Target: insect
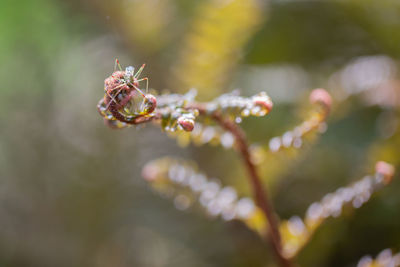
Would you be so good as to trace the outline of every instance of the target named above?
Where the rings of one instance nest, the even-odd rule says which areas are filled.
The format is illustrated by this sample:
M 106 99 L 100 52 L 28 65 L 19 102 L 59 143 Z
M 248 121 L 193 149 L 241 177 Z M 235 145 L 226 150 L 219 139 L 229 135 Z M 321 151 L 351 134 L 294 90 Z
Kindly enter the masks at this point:
M 105 80 L 105 84 L 104 91 L 105 89 L 104 103 L 107 105 L 105 109 L 109 109 L 110 105 L 115 104 L 115 108 L 120 109 L 126 106 L 134 96 L 138 93 L 143 97 L 143 104 L 146 100 L 146 96 L 139 88 L 139 83 L 142 81 L 146 81 L 146 95 L 148 90 L 148 78 L 146 77 L 139 79 L 139 77 L 143 70 L 145 66 L 145 64 L 142 65 L 136 73 L 134 67 L 130 66 L 123 71 L 119 62 L 116 58 L 113 74 Z M 117 67 L 119 68 L 119 71 L 116 71 Z

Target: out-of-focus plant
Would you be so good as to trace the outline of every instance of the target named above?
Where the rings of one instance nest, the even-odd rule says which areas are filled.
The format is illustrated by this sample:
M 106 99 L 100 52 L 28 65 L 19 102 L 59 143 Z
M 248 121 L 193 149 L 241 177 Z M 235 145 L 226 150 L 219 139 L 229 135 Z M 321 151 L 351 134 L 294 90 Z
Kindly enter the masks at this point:
M 184 38 L 182 47 L 180 50 L 178 60 L 174 64 L 174 75 L 170 82 L 174 88 L 177 88 L 182 91 L 187 88 L 194 87 L 198 89 L 200 98 L 209 98 L 218 95 L 219 91 L 225 84 L 240 58 L 243 54 L 243 48 L 256 31 L 263 20 L 265 16 L 262 16 L 264 10 L 262 1 L 256 0 L 213 0 L 209 1 L 205 1 L 196 9 L 197 13 L 191 24 L 191 29 Z
M 375 259 L 368 255 L 361 258 L 357 265 L 357 267 L 393 267 L 400 266 L 400 253 L 394 254 L 392 254 L 392 250 L 390 249 L 385 249 L 379 253 Z
M 112 21 L 112 26 L 116 26 L 118 31 L 129 45 L 138 49 L 144 54 L 156 53 L 164 47 L 173 36 L 167 26 L 171 24 L 176 11 L 172 0 L 148 0 L 144 1 L 138 0 L 118 0 L 114 1 L 92 0 L 87 0 L 92 8 L 95 8 L 107 17 L 108 20 Z M 151 13 L 151 20 L 149 17 Z
M 390 183 L 394 174 L 394 167 L 388 163 L 380 161 L 375 165 L 375 174 L 371 176 L 366 176 L 357 182 L 347 187 L 342 187 L 338 189 L 333 193 L 326 194 L 321 201 L 311 204 L 307 210 L 304 220 L 297 216 L 292 217 L 287 221 L 281 223 L 281 232 L 283 236 L 284 252 L 287 257 L 294 257 L 306 243 L 312 235 L 314 231 L 318 228 L 323 221 L 331 217 L 337 217 L 341 215 L 343 209 L 350 207 L 357 208 L 361 207 L 364 203 L 368 201 L 373 193 L 377 190 Z
M 293 266 L 297 255 L 323 221 L 330 217 L 338 217 L 346 206 L 357 208 L 370 199 L 372 193 L 391 182 L 394 174 L 394 166 L 380 160 L 376 165 L 374 175 L 365 177 L 351 186 L 340 188 L 334 193 L 326 195 L 321 201 L 311 204 L 306 213 L 304 220 L 296 216 L 286 221 L 280 219 L 276 213 L 260 176 L 259 165 L 269 164 L 269 157 L 275 152 L 300 149 L 304 143 L 315 138 L 315 134 L 326 130 L 326 121 L 332 106 L 332 98 L 325 89 L 316 89 L 311 92 L 309 100 L 314 107 L 303 123 L 279 137 L 272 138 L 267 147 L 250 145 L 239 123 L 245 118 L 250 116 L 261 117 L 270 114 L 273 104 L 270 98 L 264 91 L 250 97 L 243 97 L 236 91 L 228 94 L 224 94 L 209 102 L 195 101 L 196 91 L 192 90 L 185 94 L 165 94 L 157 96 L 148 93 L 148 78 L 140 78 L 144 65 L 136 73 L 131 65 L 123 71 L 117 60 L 120 70 L 114 72 L 105 81 L 105 93 L 97 108 L 108 126 L 115 128 L 122 128 L 151 122 L 161 127 L 163 131 L 169 132 L 182 143 L 193 142 L 197 144 L 216 143 L 226 148 L 234 148 L 241 156 L 243 164 L 247 172 L 248 181 L 252 189 L 252 197 L 244 196 L 239 197 L 236 189 L 231 186 L 223 186 L 220 180 L 207 178 L 204 174 L 198 171 L 194 163 L 170 158 L 159 159 L 148 163 L 143 170 L 143 176 L 151 185 L 154 190 L 167 197 L 173 197 L 177 209 L 185 209 L 198 201 L 205 210 L 207 215 L 214 217 L 220 216 L 223 220 L 240 220 L 269 242 L 281 266 Z M 140 85 L 146 81 L 146 90 Z M 262 155 L 270 154 L 268 158 Z

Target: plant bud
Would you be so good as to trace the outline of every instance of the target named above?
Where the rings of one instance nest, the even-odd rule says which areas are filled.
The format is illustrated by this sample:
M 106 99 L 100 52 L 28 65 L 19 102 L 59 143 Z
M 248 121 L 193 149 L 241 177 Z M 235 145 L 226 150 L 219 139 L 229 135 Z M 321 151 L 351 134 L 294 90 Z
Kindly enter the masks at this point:
M 318 103 L 323 105 L 324 106 L 329 110 L 332 104 L 332 99 L 330 95 L 325 89 L 319 88 L 318 89 L 314 89 L 311 93 L 309 98 L 311 103 L 314 104 Z
M 392 179 L 395 172 L 395 170 L 394 166 L 388 163 L 383 161 L 380 161 L 376 163 L 375 168 L 376 172 L 384 176 L 384 183 L 386 184 L 390 183 Z
M 273 106 L 273 102 L 271 100 L 269 96 L 265 95 L 258 95 L 253 98 L 253 102 L 255 105 L 260 107 L 268 113 L 272 110 Z
M 184 117 L 179 117 L 177 121 L 178 124 L 186 131 L 191 132 L 193 130 L 194 126 L 194 121 L 192 119 L 182 116 Z
M 157 167 L 152 164 L 146 164 L 142 171 L 142 177 L 146 180 L 150 182 L 152 182 L 156 180 L 159 174 Z
M 144 98 L 144 107 L 143 112 L 147 114 L 152 113 L 155 109 L 157 105 L 157 101 L 155 96 L 150 94 L 146 94 Z

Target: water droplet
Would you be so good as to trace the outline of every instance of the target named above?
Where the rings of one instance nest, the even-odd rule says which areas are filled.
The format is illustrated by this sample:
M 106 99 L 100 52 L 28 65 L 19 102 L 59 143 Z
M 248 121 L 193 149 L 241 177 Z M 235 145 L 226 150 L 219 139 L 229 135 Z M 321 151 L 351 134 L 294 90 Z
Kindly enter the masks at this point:
M 202 135 L 201 139 L 203 143 L 207 143 L 211 141 L 214 138 L 215 134 L 215 129 L 213 127 L 209 126 L 210 127 L 206 127 L 202 133 Z
M 219 215 L 222 211 L 222 207 L 221 206 L 219 202 L 218 204 L 218 201 L 214 199 L 209 202 L 207 206 L 207 210 L 211 216 L 215 216 Z
M 323 208 L 321 204 L 316 202 L 312 204 L 311 204 L 308 209 L 306 213 L 306 218 L 311 220 L 314 221 L 318 220 L 322 217 L 323 213 Z
M 186 177 L 186 170 L 183 166 L 177 165 L 171 167 L 168 174 L 169 174 L 169 178 L 173 181 L 177 183 L 183 183 Z
M 221 143 L 224 148 L 230 148 L 232 147 L 234 142 L 234 138 L 232 134 L 228 132 L 227 132 L 223 134 L 220 139 L 221 139 Z
M 290 218 L 288 222 L 288 228 L 291 234 L 297 236 L 302 235 L 306 229 L 306 228 L 301 218 L 297 216 L 294 216 Z
M 223 188 L 222 189 L 218 195 L 217 199 L 221 206 L 226 206 L 234 202 L 237 198 L 237 194 L 234 188 L 229 186 Z
M 235 120 L 236 123 L 239 124 L 242 122 L 242 118 L 240 117 L 236 117 Z
M 276 137 L 272 138 L 269 142 L 269 148 L 271 152 L 275 152 L 279 150 L 281 145 L 281 141 L 279 137 Z
M 363 199 L 361 197 L 358 196 L 353 200 L 352 204 L 354 208 L 358 208 L 362 206 L 363 202 Z
M 251 109 L 251 114 L 255 116 L 259 116 L 259 111 L 260 113 L 261 109 L 259 106 L 256 106 Z
M 386 249 L 382 251 L 377 255 L 376 261 L 380 264 L 378 265 L 385 266 L 393 266 L 395 265 L 390 265 L 392 258 L 392 253 L 391 249 Z
M 302 145 L 302 138 L 300 137 L 296 137 L 295 139 L 294 137 L 293 143 L 293 147 L 296 148 L 300 148 Z
M 189 185 L 191 189 L 195 192 L 197 192 L 201 191 L 204 186 L 206 182 L 206 177 L 202 174 L 195 174 L 191 176 L 190 175 L 189 181 Z
M 202 192 L 200 198 L 204 198 L 203 199 L 207 204 L 208 202 L 208 201 L 216 197 L 220 189 L 220 185 L 218 183 L 214 182 L 209 182 L 205 184 L 202 190 Z
M 367 256 L 362 257 L 359 262 L 358 261 L 357 267 L 369 267 L 372 263 L 373 260 L 372 260 L 371 256 L 367 255 Z
M 247 109 L 244 109 L 241 113 L 242 116 L 244 117 L 248 117 L 250 114 L 250 110 L 246 108 Z
M 236 213 L 234 205 L 229 205 L 224 207 L 223 206 L 222 214 L 221 214 L 223 219 L 226 221 L 227 221 L 231 220 L 235 218 Z
M 400 253 L 398 253 L 393 256 L 393 260 L 394 266 L 400 266 Z
M 288 147 L 290 147 L 292 143 L 293 139 L 293 135 L 292 132 L 288 132 L 290 131 L 286 132 L 285 132 L 282 137 L 282 142 L 283 146 Z
M 236 209 L 236 213 L 238 217 L 239 218 L 243 219 L 247 219 L 252 215 L 255 210 L 255 206 L 253 201 L 249 198 L 242 198 L 237 202 Z

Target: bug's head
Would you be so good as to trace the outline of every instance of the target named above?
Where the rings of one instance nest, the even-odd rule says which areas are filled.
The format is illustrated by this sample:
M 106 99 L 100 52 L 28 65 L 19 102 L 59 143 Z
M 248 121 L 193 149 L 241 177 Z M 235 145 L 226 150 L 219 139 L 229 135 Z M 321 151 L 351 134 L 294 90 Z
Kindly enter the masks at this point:
M 134 67 L 130 66 L 126 67 L 125 71 L 124 78 L 126 81 L 127 82 L 133 83 L 134 81 L 134 71 L 135 71 Z

